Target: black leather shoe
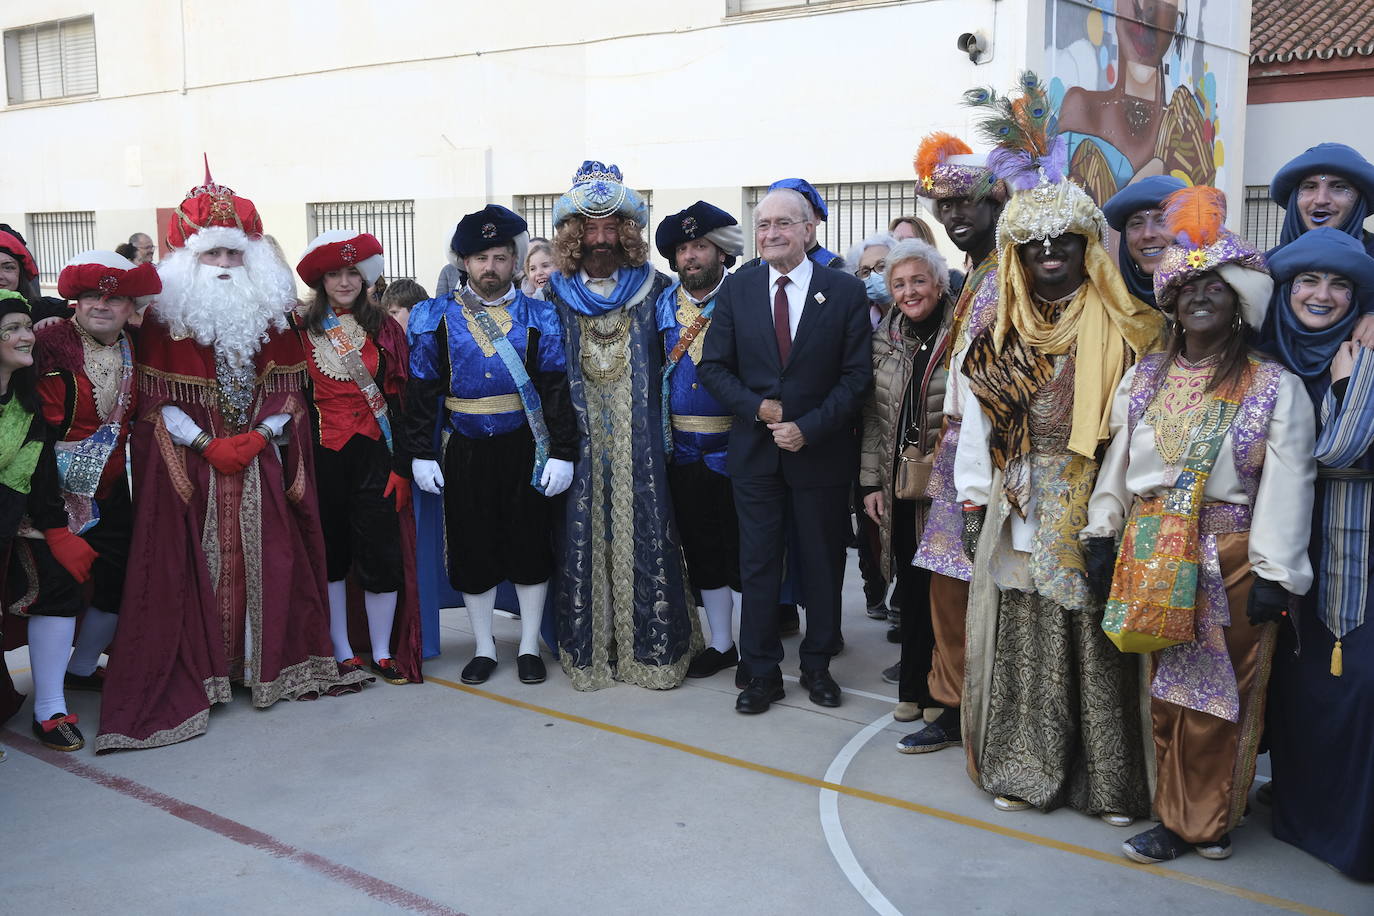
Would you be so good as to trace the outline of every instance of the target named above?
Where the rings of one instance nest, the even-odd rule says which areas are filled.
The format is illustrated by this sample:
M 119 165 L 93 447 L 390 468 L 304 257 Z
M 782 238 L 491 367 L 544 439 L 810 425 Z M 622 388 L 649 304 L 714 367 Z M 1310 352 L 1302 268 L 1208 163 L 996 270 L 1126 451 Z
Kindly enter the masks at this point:
M 756 677 L 751 679 L 739 695 L 736 702 L 736 711 L 745 714 L 756 714 L 766 712 L 773 703 L 786 697 L 781 677 Z
M 535 684 L 544 682 L 546 678 L 546 669 L 544 663 L 538 654 L 522 654 L 517 656 L 517 670 L 519 679 L 522 683 Z
M 460 679 L 463 683 L 471 685 L 479 685 L 485 683 L 497 666 L 497 660 L 484 656 L 475 656 L 464 668 L 460 675 Z
M 839 686 L 827 670 L 821 670 L 812 672 L 802 671 L 800 679 L 801 687 L 809 691 L 809 697 L 812 703 L 825 707 L 838 707 L 841 703 L 841 690 Z
M 64 674 L 64 688 L 70 690 L 78 690 L 96 692 L 102 692 L 106 675 L 104 666 L 98 666 L 90 675 L 78 675 L 69 671 Z
M 691 660 L 686 677 L 695 678 L 709 677 L 722 670 L 737 666 L 739 662 L 738 647 L 732 646 L 723 653 L 712 647 L 708 647 Z
M 794 604 L 779 604 L 778 609 L 779 631 L 780 636 L 794 635 L 800 631 L 800 624 L 798 606 Z
M 742 690 L 748 686 L 751 679 L 744 665 L 740 664 L 736 667 L 735 680 L 735 688 Z
M 389 684 L 398 685 L 410 683 L 408 678 L 397 669 L 392 658 L 387 658 L 379 661 L 374 660 L 369 665 L 369 671 Z

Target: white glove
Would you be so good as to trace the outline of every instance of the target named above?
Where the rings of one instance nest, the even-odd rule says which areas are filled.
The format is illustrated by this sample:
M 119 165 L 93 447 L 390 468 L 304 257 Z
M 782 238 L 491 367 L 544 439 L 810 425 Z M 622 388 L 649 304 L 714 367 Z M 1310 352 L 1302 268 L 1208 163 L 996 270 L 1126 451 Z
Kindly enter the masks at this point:
M 412 459 L 412 476 L 414 483 L 424 491 L 433 495 L 441 495 L 445 482 L 438 462 L 430 459 Z
M 550 458 L 546 463 L 540 482 L 546 496 L 551 497 L 561 494 L 570 486 L 573 474 L 573 463 L 565 460 Z
M 291 418 L 289 414 L 281 413 L 280 414 L 272 415 L 260 421 L 260 424 L 268 427 L 272 432 L 272 438 L 275 439 L 281 437 L 286 426 L 289 422 Z
M 179 407 L 172 405 L 165 405 L 161 409 L 164 424 L 174 443 L 184 447 L 190 447 L 197 437 L 203 432 L 202 428 Z

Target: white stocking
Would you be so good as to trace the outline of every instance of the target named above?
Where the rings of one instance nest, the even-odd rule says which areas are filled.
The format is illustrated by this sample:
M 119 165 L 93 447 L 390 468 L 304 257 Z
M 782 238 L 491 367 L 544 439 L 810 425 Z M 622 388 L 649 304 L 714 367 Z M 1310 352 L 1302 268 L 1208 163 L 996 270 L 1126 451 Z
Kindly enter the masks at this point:
M 720 652 L 725 652 L 734 645 L 733 626 L 734 597 L 730 588 L 725 587 L 710 589 L 703 589 L 701 593 L 710 632 L 710 646 Z
M 34 717 L 40 721 L 68 712 L 64 694 L 64 677 L 75 631 L 76 617 L 32 616 L 28 622 L 29 655 L 35 694 Z
M 540 630 L 548 583 L 546 581 L 541 583 L 515 586 L 521 613 L 521 637 L 518 654 L 523 655 L 529 654 L 538 656 L 540 652 L 539 644 Z
M 377 593 L 364 592 L 364 599 L 373 659 L 378 662 L 391 657 L 390 644 L 393 624 L 400 592 Z
M 118 614 L 106 612 L 90 607 L 85 612 L 79 634 L 67 670 L 74 675 L 88 676 L 94 673 L 101 655 L 110 644 L 114 636 L 118 619 Z
M 330 618 L 330 630 L 336 661 L 347 661 L 355 656 L 348 637 L 347 615 L 347 589 L 345 580 L 328 583 L 328 591 Z
M 492 633 L 492 619 L 497 589 L 493 588 L 486 592 L 478 594 L 463 593 L 463 598 L 468 614 L 475 641 L 474 656 L 481 656 L 496 660 L 496 650 Z

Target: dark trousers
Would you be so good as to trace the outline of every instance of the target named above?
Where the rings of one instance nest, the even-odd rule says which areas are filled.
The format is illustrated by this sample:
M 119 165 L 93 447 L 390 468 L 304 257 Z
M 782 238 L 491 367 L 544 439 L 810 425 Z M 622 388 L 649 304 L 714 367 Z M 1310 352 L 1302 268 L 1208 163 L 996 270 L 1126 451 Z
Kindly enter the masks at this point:
M 798 532 L 796 555 L 788 558 L 805 570 L 800 601 L 806 608 L 806 632 L 800 648 L 800 667 L 805 671 L 825 670 L 840 644 L 841 593 L 846 557 L 846 536 L 850 486 L 791 488 L 780 474 L 757 477 L 737 477 L 733 479 L 735 501 L 740 523 L 740 566 L 742 590 L 740 651 L 742 664 L 750 677 L 779 676 L 784 652 L 778 629 L 778 606 L 789 517 Z
M 359 586 L 369 592 L 386 593 L 399 591 L 404 579 L 398 515 L 394 496 L 383 496 L 392 468 L 392 456 L 384 440 L 354 434 L 338 451 L 315 445 L 315 465 L 321 524 L 324 536 L 328 581 L 341 581 L 352 571 Z
M 915 507 L 913 501 L 893 500 L 892 571 L 896 580 L 896 594 L 902 610 L 900 621 L 901 648 L 898 691 L 898 701 L 919 703 L 922 707 L 936 705 L 929 696 L 928 679 L 931 670 L 934 639 L 930 607 L 930 571 L 921 567 L 911 566 L 911 560 L 918 546 L 915 531 Z

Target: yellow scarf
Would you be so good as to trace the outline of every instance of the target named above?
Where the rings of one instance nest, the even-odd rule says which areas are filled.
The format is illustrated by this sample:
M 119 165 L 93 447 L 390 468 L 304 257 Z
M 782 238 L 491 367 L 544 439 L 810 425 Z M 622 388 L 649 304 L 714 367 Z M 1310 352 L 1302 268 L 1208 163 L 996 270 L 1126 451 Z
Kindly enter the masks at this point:
M 1109 426 L 1114 393 L 1126 369 L 1141 356 L 1159 347 L 1164 325 L 1162 314 L 1129 294 L 1114 262 L 1100 243 L 1088 241 L 1085 252 L 1086 281 L 1056 321 L 1047 321 L 1039 312 L 1014 244 L 1005 245 L 1000 258 L 998 314 L 992 331 L 995 349 L 1000 352 L 1009 332 L 1014 329 L 1025 345 L 1048 355 L 1065 354 L 1077 344 L 1070 450 L 1087 458 L 1094 458 L 1099 444 L 1110 437 Z M 1129 361 L 1124 349 L 1130 347 Z

